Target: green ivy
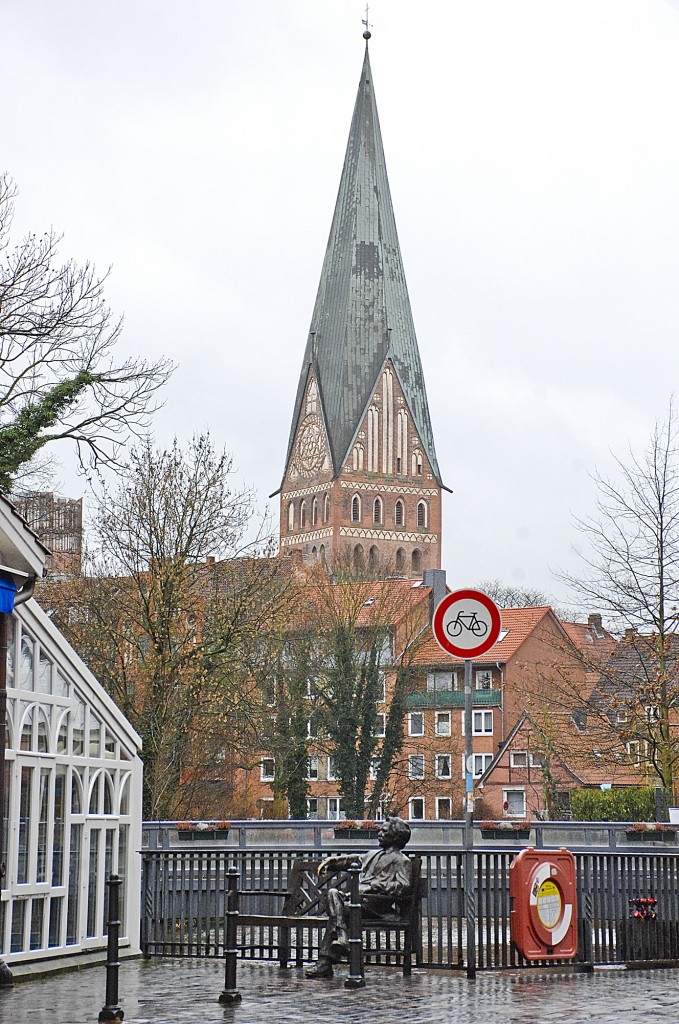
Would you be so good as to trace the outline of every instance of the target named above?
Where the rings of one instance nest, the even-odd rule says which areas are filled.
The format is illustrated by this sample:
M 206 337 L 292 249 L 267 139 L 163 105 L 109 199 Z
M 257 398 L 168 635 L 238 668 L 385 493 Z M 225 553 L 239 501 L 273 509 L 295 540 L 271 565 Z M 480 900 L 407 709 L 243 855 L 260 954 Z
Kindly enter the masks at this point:
M 651 787 L 630 787 L 628 788 L 614 788 L 604 791 L 596 789 L 580 789 L 571 791 L 571 808 L 573 820 L 586 821 L 655 821 L 656 805 L 655 790 Z

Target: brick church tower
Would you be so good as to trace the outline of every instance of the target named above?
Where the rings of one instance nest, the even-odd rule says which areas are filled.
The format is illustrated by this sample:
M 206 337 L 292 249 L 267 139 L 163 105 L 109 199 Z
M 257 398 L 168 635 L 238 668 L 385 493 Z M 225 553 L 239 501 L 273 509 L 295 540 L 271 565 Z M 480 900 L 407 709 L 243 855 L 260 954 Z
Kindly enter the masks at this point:
M 423 376 L 393 212 L 366 42 L 366 49 L 335 210 L 297 391 L 280 498 L 280 550 L 331 564 L 334 558 L 351 558 L 355 566 L 386 567 L 402 576 L 419 577 L 426 568 L 440 568 L 442 482 L 437 462 Z

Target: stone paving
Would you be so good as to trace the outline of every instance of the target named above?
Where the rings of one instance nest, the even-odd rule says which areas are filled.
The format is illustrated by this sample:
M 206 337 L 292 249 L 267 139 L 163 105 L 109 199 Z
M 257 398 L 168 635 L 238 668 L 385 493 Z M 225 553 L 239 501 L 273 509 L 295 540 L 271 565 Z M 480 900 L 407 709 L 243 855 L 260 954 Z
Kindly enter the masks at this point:
M 366 989 L 354 991 L 343 989 L 344 969 L 329 981 L 306 981 L 298 970 L 281 973 L 274 964 L 239 963 L 238 980 L 243 1002 L 226 1008 L 216 1001 L 223 986 L 223 965 L 216 961 L 129 960 L 120 967 L 120 993 L 126 1024 L 309 1024 L 434 1024 L 547 1024 L 646 1024 L 679 1021 L 679 970 L 630 971 L 601 969 L 591 974 L 539 971 L 480 973 L 472 983 L 459 973 L 415 971 L 409 980 L 395 970 L 372 968 L 366 974 Z M 105 998 L 105 969 L 100 966 L 84 970 L 28 980 L 0 993 L 0 1024 L 79 1024 L 96 1021 Z

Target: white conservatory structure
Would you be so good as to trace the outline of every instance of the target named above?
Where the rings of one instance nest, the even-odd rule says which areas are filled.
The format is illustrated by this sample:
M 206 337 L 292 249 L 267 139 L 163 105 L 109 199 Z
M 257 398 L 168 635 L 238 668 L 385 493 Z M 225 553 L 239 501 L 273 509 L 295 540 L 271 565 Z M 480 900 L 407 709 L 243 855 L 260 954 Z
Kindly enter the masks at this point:
M 139 949 L 139 914 L 142 768 L 139 753 L 141 739 L 34 599 L 18 604 L 8 622 L 6 746 L 5 759 L 4 860 L 7 866 L 0 905 L 0 956 L 9 964 L 106 949 L 106 880 L 111 873 L 120 875 L 121 946 Z M 36 556 L 45 551 L 8 502 L 0 496 L 0 570 L 17 565 L 23 553 L 36 571 Z

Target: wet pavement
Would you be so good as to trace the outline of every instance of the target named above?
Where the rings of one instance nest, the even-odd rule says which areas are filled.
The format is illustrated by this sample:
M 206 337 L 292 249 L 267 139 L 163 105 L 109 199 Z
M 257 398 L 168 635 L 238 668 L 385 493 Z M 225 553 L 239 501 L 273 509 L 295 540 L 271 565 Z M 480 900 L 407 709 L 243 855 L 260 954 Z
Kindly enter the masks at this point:
M 393 969 L 367 968 L 365 989 L 350 991 L 343 988 L 346 967 L 328 981 L 305 980 L 300 970 L 280 972 L 275 964 L 238 963 L 238 984 L 243 1002 L 226 1008 L 217 1002 L 224 983 L 223 961 L 165 960 L 127 960 L 120 967 L 119 993 L 127 1024 L 363 1024 L 445 1024 L 551 1024 L 590 1024 L 654 1024 L 679 1021 L 679 969 L 644 971 L 598 970 L 591 974 L 531 970 L 479 973 L 473 982 L 460 973 L 415 971 L 409 980 Z M 80 1024 L 97 1021 L 105 996 L 105 970 L 102 965 L 83 970 L 33 978 L 0 993 L 0 1023 L 7 1024 Z

